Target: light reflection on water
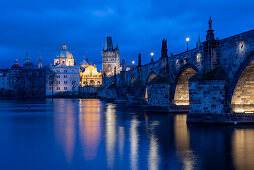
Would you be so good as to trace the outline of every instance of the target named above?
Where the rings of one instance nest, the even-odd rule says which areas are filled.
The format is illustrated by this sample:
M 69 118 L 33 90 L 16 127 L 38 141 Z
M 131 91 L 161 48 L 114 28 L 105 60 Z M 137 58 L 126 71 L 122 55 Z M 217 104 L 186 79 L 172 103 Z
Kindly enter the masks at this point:
M 6 100 L 0 101 L 0 114 L 0 133 L 1 137 L 0 144 L 0 169 L 148 169 L 152 170 L 163 169 L 184 169 L 188 170 L 197 169 L 254 169 L 254 162 L 252 158 L 254 152 L 254 126 L 230 126 L 186 125 L 186 115 L 182 114 L 170 114 L 146 113 L 145 108 L 117 105 L 110 103 L 106 103 L 96 99 L 48 99 L 37 101 L 22 101 Z

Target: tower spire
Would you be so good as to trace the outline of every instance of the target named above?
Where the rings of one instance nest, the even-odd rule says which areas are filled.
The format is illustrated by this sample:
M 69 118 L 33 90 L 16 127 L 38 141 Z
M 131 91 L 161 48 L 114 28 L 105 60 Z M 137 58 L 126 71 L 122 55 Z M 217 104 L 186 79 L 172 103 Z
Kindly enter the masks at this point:
M 209 30 L 212 30 L 212 19 L 210 15 L 209 22 Z
M 39 57 L 38 68 L 42 68 L 42 63 L 41 56 Z
M 196 48 L 199 48 L 201 45 L 200 33 L 199 35 L 198 33 L 198 38 L 196 44 Z
M 28 52 L 26 52 L 26 55 L 24 60 L 26 64 L 30 63 L 30 57 L 28 56 Z
M 105 46 L 105 50 L 108 51 L 112 51 L 113 49 L 112 37 L 108 36 L 107 37 L 107 38 Z

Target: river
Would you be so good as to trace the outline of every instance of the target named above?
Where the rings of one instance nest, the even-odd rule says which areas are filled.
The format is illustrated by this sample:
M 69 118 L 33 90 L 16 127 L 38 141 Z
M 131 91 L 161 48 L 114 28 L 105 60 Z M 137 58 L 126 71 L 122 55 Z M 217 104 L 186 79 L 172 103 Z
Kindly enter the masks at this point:
M 0 170 L 21 169 L 31 170 L 48 169 L 118 169 L 139 169 L 143 170 L 148 169 L 152 170 L 161 169 L 183 169 L 187 170 L 208 169 L 229 169 L 246 170 L 254 168 L 254 163 L 253 159 L 254 151 L 254 126 L 190 125 L 186 125 L 186 114 L 147 113 L 145 107 L 138 107 L 114 104 L 105 102 L 98 99 L 47 99 L 43 100 L 0 100 Z

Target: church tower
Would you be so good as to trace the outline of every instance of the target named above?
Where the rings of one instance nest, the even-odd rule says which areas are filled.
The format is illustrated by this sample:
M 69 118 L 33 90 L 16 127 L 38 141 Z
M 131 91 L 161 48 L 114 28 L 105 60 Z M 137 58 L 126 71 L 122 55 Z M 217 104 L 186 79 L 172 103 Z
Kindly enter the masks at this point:
M 102 60 L 103 66 L 102 64 L 103 75 L 109 76 L 113 76 L 114 74 L 114 70 L 116 67 L 116 74 L 119 74 L 120 72 L 120 60 L 118 44 L 117 45 L 115 49 L 113 46 L 112 37 L 107 37 L 105 47 L 102 51 Z
M 38 68 L 42 68 L 42 63 L 41 56 L 39 57 Z

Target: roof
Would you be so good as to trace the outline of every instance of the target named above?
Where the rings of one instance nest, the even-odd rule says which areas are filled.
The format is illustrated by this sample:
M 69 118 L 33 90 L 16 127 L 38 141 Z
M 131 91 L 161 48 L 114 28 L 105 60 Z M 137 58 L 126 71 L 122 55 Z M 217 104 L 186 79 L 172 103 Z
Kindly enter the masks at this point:
M 83 60 L 80 64 L 81 66 L 84 65 L 89 65 L 86 60 Z
M 105 46 L 105 50 L 108 51 L 112 51 L 113 49 L 112 37 L 107 37 Z
M 15 64 L 11 66 L 12 71 L 13 70 L 17 70 L 21 68 L 21 66 L 17 64 Z
M 62 49 L 58 55 L 55 57 L 58 58 L 73 59 L 73 57 L 72 53 L 67 50 L 67 46 L 65 44 L 64 46 L 63 44 Z

